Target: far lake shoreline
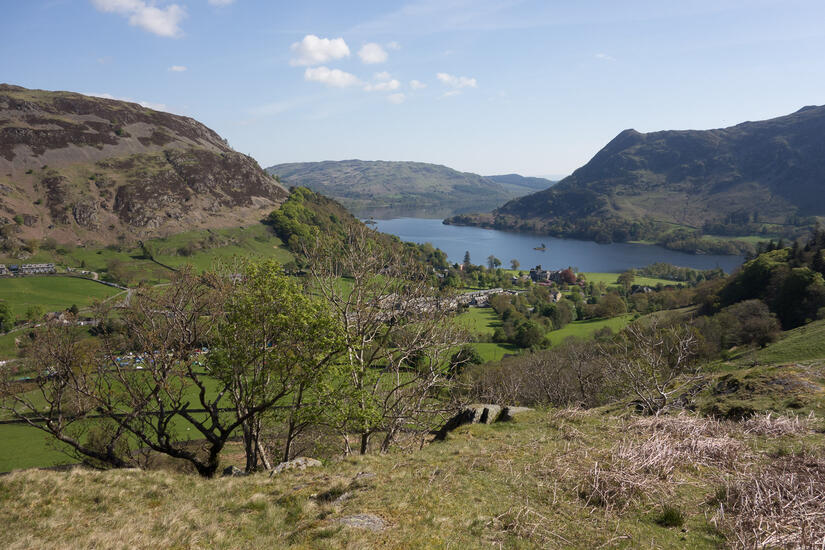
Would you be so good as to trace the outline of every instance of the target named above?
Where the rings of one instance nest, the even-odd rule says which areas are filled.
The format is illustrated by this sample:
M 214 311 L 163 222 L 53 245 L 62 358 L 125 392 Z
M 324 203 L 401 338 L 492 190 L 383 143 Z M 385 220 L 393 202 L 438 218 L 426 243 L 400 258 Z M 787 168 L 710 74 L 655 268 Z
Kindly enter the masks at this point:
M 702 270 L 720 268 L 729 274 L 745 260 L 742 256 L 692 254 L 670 250 L 657 245 L 630 243 L 601 244 L 590 241 L 560 238 L 521 232 L 513 232 L 475 227 L 443 224 L 440 218 L 399 217 L 390 219 L 369 219 L 377 230 L 398 236 L 402 240 L 422 244 L 428 242 L 447 253 L 450 262 L 462 262 L 465 252 L 470 252 L 472 263 L 486 264 L 488 256 L 493 255 L 501 260 L 503 267 L 509 267 L 511 260 L 516 259 L 523 271 L 540 264 L 546 269 L 562 269 L 571 266 L 585 272 L 620 272 L 660 262 Z M 543 250 L 536 250 L 543 244 L 547 247 Z

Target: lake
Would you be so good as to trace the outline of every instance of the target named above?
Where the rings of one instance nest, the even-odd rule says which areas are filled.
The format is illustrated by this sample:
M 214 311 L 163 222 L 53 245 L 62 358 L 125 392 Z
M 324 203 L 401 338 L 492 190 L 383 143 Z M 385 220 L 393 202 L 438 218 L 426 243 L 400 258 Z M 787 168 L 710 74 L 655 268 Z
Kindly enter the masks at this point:
M 719 267 L 729 273 L 743 262 L 742 256 L 696 255 L 673 251 L 658 246 L 626 243 L 600 244 L 593 242 L 495 230 L 442 224 L 442 219 L 406 218 L 375 220 L 374 227 L 383 232 L 396 235 L 403 240 L 419 243 L 428 242 L 446 252 L 451 263 L 462 262 L 466 251 L 470 251 L 472 263 L 486 265 L 487 257 L 492 254 L 501 260 L 504 267 L 509 268 L 511 259 L 519 260 L 521 270 L 540 265 L 547 269 L 562 269 L 568 267 L 575 267 L 584 272 L 619 272 L 660 262 L 697 269 L 711 269 Z M 546 251 L 533 250 L 542 243 L 546 245 Z

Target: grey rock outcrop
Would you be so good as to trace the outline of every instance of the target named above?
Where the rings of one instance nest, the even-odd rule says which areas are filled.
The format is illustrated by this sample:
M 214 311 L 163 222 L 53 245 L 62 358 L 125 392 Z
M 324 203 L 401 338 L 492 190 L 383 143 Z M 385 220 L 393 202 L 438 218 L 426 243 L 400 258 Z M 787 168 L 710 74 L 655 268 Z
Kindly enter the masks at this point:
M 506 421 L 510 420 L 516 415 L 533 409 L 526 407 L 521 407 L 503 406 L 492 404 L 472 404 L 467 406 L 454 416 L 447 421 L 442 428 L 435 433 L 435 440 L 443 440 L 449 432 L 462 425 L 479 423 L 486 424 L 491 424 L 495 422 Z
M 372 531 L 382 531 L 387 525 L 383 519 L 376 515 L 367 513 L 368 514 L 357 514 L 340 518 L 337 522 L 349 527 L 360 529 L 366 529 Z
M 222 477 L 242 477 L 248 475 L 246 471 L 236 467 L 236 466 L 232 465 L 225 468 L 222 473 Z
M 276 474 L 279 474 L 285 471 L 294 469 L 301 470 L 311 467 L 319 467 L 323 465 L 319 460 L 306 457 L 298 457 L 292 460 L 278 464 L 270 473 L 270 477 Z

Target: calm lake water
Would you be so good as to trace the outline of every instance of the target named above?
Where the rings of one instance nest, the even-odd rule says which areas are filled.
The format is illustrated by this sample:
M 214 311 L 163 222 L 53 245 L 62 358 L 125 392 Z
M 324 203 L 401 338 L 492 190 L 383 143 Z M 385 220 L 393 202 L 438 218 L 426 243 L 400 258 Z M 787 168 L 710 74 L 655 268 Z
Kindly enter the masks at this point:
M 600 244 L 593 242 L 461 226 L 443 225 L 441 219 L 407 218 L 398 218 L 385 220 L 376 220 L 374 227 L 383 232 L 396 235 L 403 240 L 419 243 L 428 242 L 447 253 L 450 262 L 462 262 L 466 250 L 470 252 L 472 263 L 485 265 L 487 257 L 491 254 L 503 261 L 503 266 L 508 268 L 512 259 L 518 260 L 522 270 L 540 264 L 546 269 L 562 269 L 570 266 L 586 272 L 619 272 L 648 265 L 655 262 L 664 262 L 679 266 L 701 269 L 710 269 L 720 267 L 728 273 L 740 265 L 744 259 L 740 256 L 695 255 L 673 251 L 657 246 L 624 243 Z M 546 251 L 533 250 L 542 243 L 546 245 Z

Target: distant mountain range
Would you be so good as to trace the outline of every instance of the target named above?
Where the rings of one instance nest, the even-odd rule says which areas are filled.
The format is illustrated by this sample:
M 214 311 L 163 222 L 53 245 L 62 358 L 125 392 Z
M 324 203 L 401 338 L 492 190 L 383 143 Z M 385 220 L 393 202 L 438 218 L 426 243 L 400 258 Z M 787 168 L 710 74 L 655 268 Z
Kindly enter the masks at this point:
M 552 185 L 552 181 L 541 178 L 530 178 L 514 174 L 486 177 L 471 173 L 457 171 L 445 166 L 418 162 L 346 160 L 282 164 L 269 167 L 266 171 L 276 176 L 284 186 L 303 186 L 336 199 L 355 212 L 379 208 L 416 208 L 429 207 L 459 211 L 474 211 L 494 208 L 515 197 L 521 196 Z
M 54 237 L 57 241 L 108 243 L 194 229 L 240 225 L 260 220 L 285 199 L 288 192 L 260 168 L 255 160 L 231 149 L 218 134 L 193 119 L 146 108 L 138 104 L 71 93 L 34 90 L 0 84 L 0 225 L 4 226 L 3 240 Z
M 489 214 L 457 216 L 448 222 L 506 228 L 596 239 L 605 242 L 660 238 L 665 234 L 684 239 L 708 234 L 734 236 L 782 233 L 789 226 L 804 226 L 825 213 L 825 107 L 804 107 L 793 114 L 759 122 L 746 122 L 729 128 L 699 131 L 695 130 L 640 133 L 632 129 L 621 132 L 585 165 L 551 188 L 510 201 Z

